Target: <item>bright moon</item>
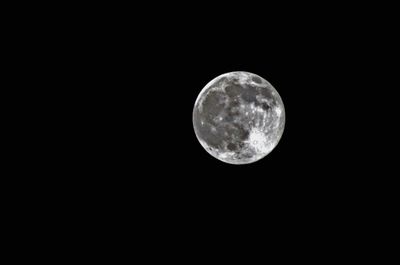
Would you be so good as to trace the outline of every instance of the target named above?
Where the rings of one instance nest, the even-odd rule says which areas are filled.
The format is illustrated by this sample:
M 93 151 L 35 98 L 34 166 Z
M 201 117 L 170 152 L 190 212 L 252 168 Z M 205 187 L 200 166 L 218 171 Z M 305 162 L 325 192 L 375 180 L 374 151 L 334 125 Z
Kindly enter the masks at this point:
M 281 97 L 273 86 L 263 78 L 255 74 L 241 71 L 223 74 L 210 81 L 200 92 L 195 103 L 193 111 L 193 125 L 196 136 L 203 148 L 212 156 L 224 162 L 231 164 L 248 164 L 259 160 L 267 155 L 276 147 L 283 133 L 285 124 L 285 110 Z

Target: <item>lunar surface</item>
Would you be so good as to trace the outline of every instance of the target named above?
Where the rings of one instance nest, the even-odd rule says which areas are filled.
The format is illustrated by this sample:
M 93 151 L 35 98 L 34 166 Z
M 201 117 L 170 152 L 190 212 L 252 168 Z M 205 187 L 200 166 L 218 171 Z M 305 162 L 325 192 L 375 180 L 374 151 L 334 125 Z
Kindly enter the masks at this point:
M 282 135 L 285 124 L 285 111 L 281 97 L 273 86 L 263 78 L 255 74 L 247 72 L 230 72 L 219 76 L 208 83 L 202 90 L 196 100 L 193 112 L 193 124 L 195 133 L 200 143 L 209 154 L 222 161 L 231 164 L 248 164 L 259 160 L 269 154 L 277 145 Z

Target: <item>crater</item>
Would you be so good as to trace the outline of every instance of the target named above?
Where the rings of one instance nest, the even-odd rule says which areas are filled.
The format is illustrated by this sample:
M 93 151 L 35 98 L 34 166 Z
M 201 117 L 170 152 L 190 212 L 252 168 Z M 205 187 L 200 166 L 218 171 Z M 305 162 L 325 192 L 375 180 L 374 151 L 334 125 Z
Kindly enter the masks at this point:
M 244 90 L 242 95 L 241 96 L 244 101 L 251 103 L 251 102 L 255 102 L 257 101 L 256 97 L 257 93 L 256 89 L 253 87 L 248 87 L 248 89 Z
M 256 83 L 261 84 L 262 82 L 261 78 L 257 77 L 258 76 L 253 76 L 252 78 L 252 82 L 253 81 Z
M 265 110 L 266 111 L 268 111 L 271 107 L 266 103 L 264 102 L 261 104 L 261 108 Z
M 229 151 L 233 151 L 237 150 L 237 145 L 234 144 L 234 143 L 229 143 L 227 146 L 227 148 Z
M 228 96 L 232 98 L 240 94 L 243 89 L 243 88 L 237 85 L 230 85 L 226 87 L 225 90 Z
M 272 93 L 271 89 L 270 89 L 267 87 L 262 87 L 264 88 L 260 88 L 260 90 L 259 90 L 261 95 L 266 98 L 269 99 L 273 99 L 274 97 Z

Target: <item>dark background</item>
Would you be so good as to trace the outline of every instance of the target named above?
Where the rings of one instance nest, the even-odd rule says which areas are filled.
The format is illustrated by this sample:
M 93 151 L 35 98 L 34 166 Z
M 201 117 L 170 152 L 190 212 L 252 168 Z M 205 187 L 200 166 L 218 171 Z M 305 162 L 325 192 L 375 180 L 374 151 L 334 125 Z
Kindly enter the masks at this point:
M 365 135 L 367 128 L 365 123 L 375 115 L 377 105 L 372 102 L 374 82 L 369 74 L 378 65 L 373 63 L 377 56 L 373 51 L 379 32 L 375 31 L 367 12 L 361 13 L 351 8 L 339 9 L 321 7 L 320 12 L 297 12 L 296 7 L 269 12 L 255 10 L 251 13 L 239 12 L 239 7 L 219 15 L 218 11 L 196 12 L 197 7 L 186 7 L 187 11 L 164 12 L 161 7 L 154 13 L 134 7 L 135 12 L 149 14 L 142 16 L 117 9 L 106 13 L 82 13 L 77 24 L 65 26 L 70 35 L 61 35 L 62 53 L 67 62 L 66 87 L 78 108 L 73 132 L 77 156 L 71 158 L 74 165 L 78 165 L 88 177 L 87 185 L 98 185 L 112 193 L 129 194 L 131 188 L 152 200 L 183 204 L 189 208 L 198 203 L 214 208 L 217 202 L 233 208 L 240 201 L 245 201 L 248 207 L 266 205 L 273 207 L 292 207 L 299 203 L 323 209 L 329 205 L 351 201 L 363 185 L 372 185 L 363 172 L 371 166 L 363 160 L 368 154 L 369 137 Z M 269 156 L 253 164 L 237 166 L 225 164 L 211 157 L 199 144 L 193 131 L 192 112 L 197 95 L 210 80 L 223 73 L 240 70 L 253 72 L 267 79 L 279 92 L 284 102 L 287 116 L 285 130 L 280 143 Z M 364 106 L 368 109 L 371 116 L 365 115 Z M 306 5 L 299 10 L 308 10 Z
M 253 179 L 279 181 L 278 174 L 288 177 L 289 171 L 294 183 L 305 176 L 294 178 L 294 174 L 305 175 L 314 181 L 327 172 L 334 173 L 345 167 L 351 171 L 356 164 L 348 161 L 362 139 L 355 130 L 364 118 L 359 108 L 360 104 L 364 104 L 370 90 L 361 84 L 366 73 L 364 64 L 371 60 L 371 56 L 365 57 L 362 44 L 369 40 L 362 37 L 363 28 L 347 22 L 340 25 L 335 15 L 315 14 L 311 17 L 286 15 L 265 17 L 261 14 L 236 18 L 227 17 L 218 21 L 182 12 L 174 19 L 165 16 L 151 22 L 114 16 L 81 32 L 83 41 L 75 44 L 79 52 L 79 59 L 75 63 L 78 68 L 71 69 L 74 74 L 78 71 L 82 82 L 78 81 L 77 94 L 82 93 L 82 105 L 87 105 L 86 118 L 82 118 L 83 126 L 88 126 L 87 140 L 105 158 L 99 166 L 107 166 L 110 158 L 110 167 L 133 173 L 136 166 L 140 175 L 147 171 L 161 180 L 168 179 L 163 174 L 182 179 L 196 178 L 195 172 L 202 177 L 221 180 L 225 178 L 245 180 L 242 175 L 254 175 Z M 226 165 L 209 156 L 198 143 L 193 131 L 192 120 L 193 105 L 200 90 L 213 78 L 223 73 L 238 70 L 254 72 L 264 77 L 276 87 L 284 101 L 287 117 L 286 129 L 279 145 L 268 157 L 257 163 L 245 166 Z
M 149 215 L 148 222 L 156 222 L 157 218 L 183 218 L 193 225 L 199 220 L 240 218 L 248 218 L 262 222 L 271 218 L 275 224 L 305 219 L 305 225 L 325 225 L 331 222 L 340 224 L 342 215 L 349 219 L 372 206 L 375 196 L 369 187 L 376 185 L 376 178 L 370 177 L 375 171 L 374 164 L 368 162 L 371 143 L 367 122 L 376 115 L 377 105 L 373 102 L 374 81 L 369 73 L 380 65 L 373 63 L 377 56 L 373 51 L 377 36 L 371 37 L 376 32 L 367 13 L 361 14 L 356 10 L 322 8 L 320 12 L 302 12 L 293 7 L 289 11 L 244 13 L 235 8 L 221 16 L 209 11 L 197 13 L 193 10 L 151 14 L 144 16 L 120 13 L 90 17 L 89 21 L 79 24 L 70 45 L 74 61 L 69 59 L 71 76 L 78 77 L 72 96 L 79 101 L 78 126 L 74 132 L 77 140 L 70 158 L 80 192 L 105 203 L 111 201 L 110 207 L 133 207 Z M 199 144 L 193 131 L 192 112 L 197 95 L 210 80 L 223 73 L 240 70 L 253 72 L 267 79 L 279 92 L 284 102 L 287 116 L 285 130 L 280 143 L 270 155 L 253 164 L 237 166 L 225 164 L 210 156 Z
M 42 205 L 55 203 L 50 213 L 71 225 L 71 234 L 75 223 L 90 238 L 100 239 L 115 234 L 143 233 L 143 247 L 155 241 L 166 244 L 177 238 L 184 242 L 196 238 L 213 241 L 216 236 L 227 240 L 251 234 L 262 234 L 260 241 L 268 235 L 278 235 L 278 243 L 290 238 L 300 245 L 311 235 L 316 242 L 329 238 L 365 238 L 365 221 L 370 219 L 371 211 L 382 209 L 378 202 L 385 187 L 380 182 L 388 169 L 377 164 L 383 137 L 378 136 L 387 127 L 381 105 L 385 91 L 382 79 L 377 78 L 392 35 L 388 34 L 391 16 L 378 8 L 365 6 L 297 4 L 274 8 L 249 5 L 216 7 L 199 4 L 169 4 L 158 4 L 153 7 L 97 5 L 86 7 L 61 8 L 35 19 L 41 22 L 24 24 L 30 46 L 22 45 L 21 53 L 26 53 L 26 68 L 39 70 L 28 80 L 40 85 L 40 89 L 30 92 L 47 104 L 41 105 L 46 131 L 37 123 L 33 126 L 49 146 L 43 150 L 42 142 L 31 136 L 44 155 L 38 154 L 33 148 L 27 156 L 38 157 L 41 163 L 33 163 L 29 170 L 36 170 L 47 177 L 35 178 L 27 182 L 44 189 Z M 230 71 L 249 71 L 264 77 L 277 89 L 283 100 L 286 112 L 286 126 L 280 143 L 267 157 L 253 164 L 236 166 L 223 163 L 210 156 L 197 141 L 192 124 L 192 112 L 198 93 L 212 78 Z M 376 15 L 381 13 L 383 18 L 376 24 Z

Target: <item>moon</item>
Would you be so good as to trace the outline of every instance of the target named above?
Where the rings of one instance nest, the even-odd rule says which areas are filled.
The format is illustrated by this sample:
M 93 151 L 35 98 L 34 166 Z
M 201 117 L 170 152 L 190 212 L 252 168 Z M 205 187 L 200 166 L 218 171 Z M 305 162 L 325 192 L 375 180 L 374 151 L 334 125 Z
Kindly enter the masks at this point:
M 219 160 L 231 164 L 247 164 L 255 162 L 267 156 L 277 145 L 282 136 L 285 125 L 285 110 L 282 99 L 275 88 L 263 78 L 250 72 L 238 71 L 223 74 L 210 81 L 201 91 L 196 100 L 193 111 L 193 125 L 196 136 L 201 145 L 210 155 Z

